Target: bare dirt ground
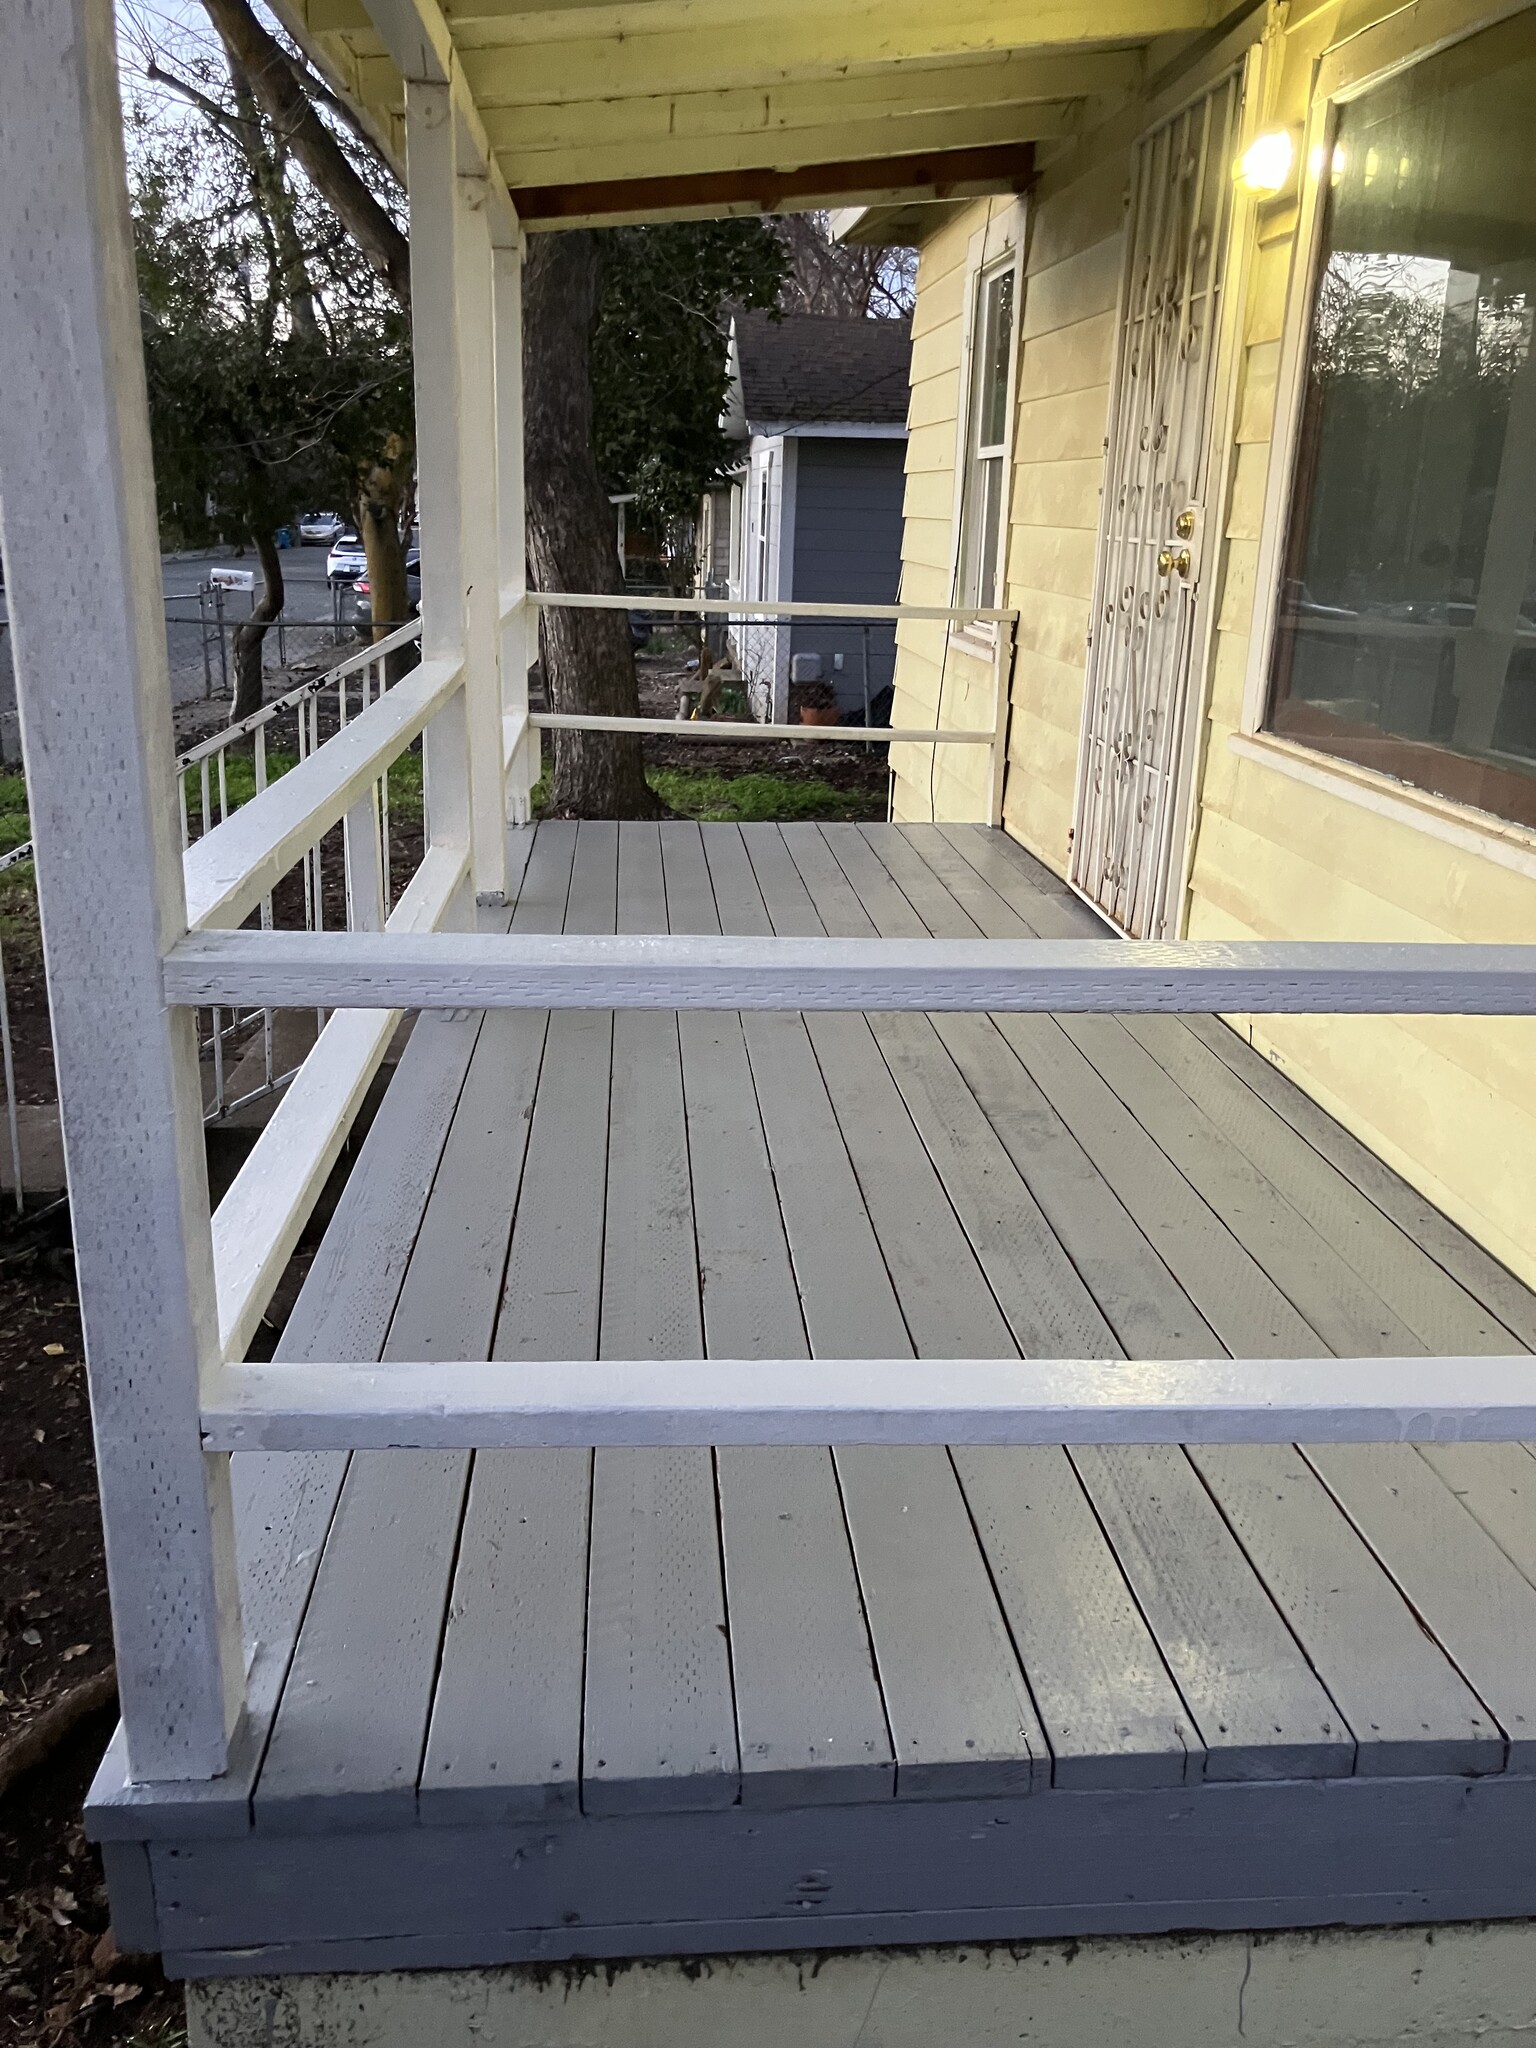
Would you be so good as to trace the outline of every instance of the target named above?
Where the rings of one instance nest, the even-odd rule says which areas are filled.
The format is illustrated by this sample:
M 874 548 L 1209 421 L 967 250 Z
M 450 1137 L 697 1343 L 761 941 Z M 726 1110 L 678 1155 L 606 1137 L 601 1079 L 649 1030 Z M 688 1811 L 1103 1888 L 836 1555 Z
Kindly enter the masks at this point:
M 77 1302 L 63 1210 L 39 1223 L 0 1227 L 0 2044 L 13 2048 L 97 2048 L 168 2042 L 180 2027 L 180 1998 L 151 1961 L 120 1957 L 109 1936 L 107 1903 L 98 1860 L 79 1826 L 84 1794 L 114 1721 L 111 1641 Z M 38 1748 L 46 1752 L 33 1768 L 12 1774 Z

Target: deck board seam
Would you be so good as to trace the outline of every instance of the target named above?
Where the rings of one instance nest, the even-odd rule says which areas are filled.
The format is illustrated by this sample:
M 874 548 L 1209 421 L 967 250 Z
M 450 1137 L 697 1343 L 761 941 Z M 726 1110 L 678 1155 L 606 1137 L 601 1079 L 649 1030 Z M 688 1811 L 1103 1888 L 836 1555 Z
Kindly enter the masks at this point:
M 988 1584 L 1039 1728 L 1047 1750 L 1043 1761 L 1049 1786 L 1056 1786 L 1057 1756 L 1045 1715 L 1021 1645 L 1018 1639 L 992 1558 L 977 1521 L 974 1507 L 950 1445 L 941 1447 L 951 1470 Z M 1028 1729 L 1022 1731 L 1026 1748 L 1031 1748 Z
M 1204 1782 L 1210 1752 L 1201 1730 L 1199 1717 L 1166 1652 L 1160 1635 L 1144 1603 L 1134 1577 L 1127 1569 L 1097 1500 L 1073 1457 L 1070 1445 L 1061 1448 L 1073 1483 L 1081 1494 L 1119 1573 L 1121 1581 L 1170 1684 L 1188 1719 L 1190 1730 L 1199 1746 L 1197 1751 L 1191 1749 L 1180 1729 L 1180 1739 L 1186 1751 L 1186 1782 L 1190 1782 L 1188 1766 L 1195 1765 L 1194 1782 Z
M 1280 1118 L 1321 1164 L 1351 1188 L 1384 1222 L 1398 1233 L 1484 1313 L 1507 1338 L 1510 1351 L 1531 1351 L 1532 1343 L 1507 1324 L 1493 1302 L 1466 1277 L 1456 1272 L 1406 1223 L 1392 1213 L 1339 1159 L 1334 1159 L 1320 1149 L 1310 1134 L 1288 1115 L 1284 1103 L 1291 1090 L 1302 1093 L 1288 1075 L 1270 1061 L 1263 1062 L 1277 1085 L 1277 1100 L 1272 1100 L 1253 1085 L 1252 1077 L 1227 1058 L 1221 1040 L 1228 1037 L 1258 1060 L 1265 1058 L 1221 1017 L 1190 1019 L 1191 1035 L 1211 1052 L 1257 1102 Z M 1468 1251 L 1493 1261 L 1493 1257 L 1449 1217 L 1443 1218 L 1447 1228 L 1463 1241 Z M 1403 1181 L 1405 1190 L 1432 1209 L 1435 1205 Z M 1524 1284 L 1500 1265 L 1497 1269 L 1516 1287 Z M 1210 1021 L 1219 1037 L 1193 1027 Z M 1335 1126 L 1352 1145 L 1359 1142 L 1341 1125 Z M 1327 1115 L 1310 1097 L 1302 1097 L 1310 1106 Z M 1394 1172 L 1379 1161 L 1387 1173 Z
M 1340 1233 L 1337 1242 L 1325 1231 L 1323 1223 L 1309 1215 L 1265 1168 L 1260 1159 L 1225 1132 L 1210 1108 L 1205 1105 L 1187 1082 L 1157 1050 L 1162 1036 L 1158 1031 L 1143 1031 L 1141 1019 L 1130 1024 L 1118 1019 L 1127 1036 L 1147 1054 L 1201 1116 L 1232 1145 L 1237 1147 L 1282 1203 L 1301 1219 L 1315 1234 L 1332 1248 L 1342 1263 L 1371 1297 L 1381 1302 L 1423 1346 L 1427 1354 L 1431 1348 L 1431 1339 L 1407 1319 L 1415 1311 L 1398 1312 L 1387 1298 L 1379 1285 L 1368 1277 L 1345 1247 L 1348 1241 L 1347 1233 Z M 1351 1186 L 1326 1157 L 1299 1134 L 1295 1134 L 1307 1150 L 1310 1169 L 1315 1172 L 1320 1190 L 1333 1190 L 1335 1183 Z M 1372 1204 L 1365 1204 L 1380 1218 L 1394 1240 L 1401 1240 L 1402 1255 L 1410 1259 L 1415 1255 L 1433 1265 L 1416 1241 Z M 1450 1276 L 1445 1276 L 1450 1286 L 1456 1289 L 1468 1312 L 1475 1307 L 1474 1298 Z M 1260 1115 L 1270 1107 L 1243 1083 L 1244 1091 L 1258 1106 Z M 1196 1034 L 1185 1032 L 1201 1052 L 1216 1057 Z M 1503 1330 L 1504 1337 L 1512 1337 L 1512 1333 Z M 1436 1266 L 1435 1270 L 1443 1275 L 1444 1269 Z M 1494 1344 L 1495 1352 L 1503 1347 Z M 1526 1347 L 1517 1344 L 1516 1348 L 1522 1350 Z
M 1099 1307 L 1091 1286 L 1033 1193 L 1025 1177 L 1013 1163 L 1007 1147 L 976 1099 L 965 1076 L 929 1017 L 923 1020 L 932 1043 L 932 1056 L 952 1069 L 959 1084 L 975 1105 L 1003 1158 L 1016 1176 L 1025 1201 L 1033 1212 L 1034 1220 L 1043 1238 L 1053 1244 L 1065 1267 L 1075 1278 L 1083 1300 L 1103 1327 L 1113 1348 L 1108 1355 L 1127 1356 L 1108 1318 Z M 919 1139 L 950 1204 L 958 1226 L 970 1244 L 977 1263 L 1021 1355 L 1028 1356 L 1030 1351 L 1020 1336 L 989 1272 L 987 1258 L 960 1214 L 949 1180 L 907 1099 L 907 1092 L 892 1061 L 889 1048 L 879 1029 L 872 1025 L 870 1029 L 875 1046 L 908 1110 Z M 911 899 L 887 864 L 879 858 L 878 843 L 870 833 L 861 833 L 862 840 L 909 904 Z M 913 912 L 931 936 L 935 936 L 931 924 L 913 904 Z M 979 935 L 979 930 L 960 904 L 956 903 L 957 910 Z M 859 884 L 850 872 L 847 879 L 857 895 Z M 948 892 L 942 878 L 934 875 L 936 885 Z M 865 902 L 866 913 L 870 914 L 869 905 Z
M 1309 1455 L 1306 1445 L 1298 1444 L 1293 1447 L 1327 1493 L 1356 1537 L 1386 1578 L 1425 1636 L 1437 1649 L 1481 1706 L 1503 1739 L 1503 1760 L 1500 1774 L 1509 1771 L 1514 1737 L 1478 1684 L 1417 1603 L 1382 1546 L 1372 1540 L 1343 1495 L 1318 1462 Z M 1455 1501 L 1455 1494 L 1430 1466 L 1430 1477 Z M 1497 1552 L 1497 1547 L 1469 1514 L 1468 1522 Z M 1409 1446 L 1410 1455 L 1416 1455 L 1416 1448 Z
M 1196 1482 L 1209 1498 L 1242 1556 L 1251 1576 L 1262 1591 L 1320 1688 L 1331 1704 L 1353 1745 L 1351 1776 L 1360 1776 L 1361 1739 L 1293 1622 L 1250 1553 L 1231 1515 L 1197 1460 L 1191 1457 L 1188 1446 L 1180 1445 L 1176 1451 L 1194 1473 Z

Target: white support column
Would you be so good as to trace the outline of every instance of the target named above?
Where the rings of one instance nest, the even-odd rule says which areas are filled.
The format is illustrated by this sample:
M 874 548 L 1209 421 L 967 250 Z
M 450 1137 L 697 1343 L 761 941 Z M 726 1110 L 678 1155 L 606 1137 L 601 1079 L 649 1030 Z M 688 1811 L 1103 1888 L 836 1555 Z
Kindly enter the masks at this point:
M 501 599 L 503 607 L 517 605 L 503 616 L 501 631 L 502 710 L 507 718 L 526 718 L 528 707 L 528 669 L 536 654 L 537 617 L 526 604 L 517 603 L 526 587 L 526 517 L 522 343 L 522 239 L 494 237 L 496 423 Z M 539 736 L 530 730 L 509 766 L 506 792 L 507 818 L 517 825 L 530 821 L 530 790 L 539 772 Z
M 442 733 L 428 731 L 427 798 L 433 840 L 468 835 L 475 896 L 486 902 L 505 899 L 504 813 L 499 665 L 499 577 L 492 343 L 493 298 L 487 188 L 483 175 L 460 175 L 450 88 L 410 80 L 407 93 L 414 356 L 417 406 L 418 500 L 421 510 L 423 659 L 445 654 L 464 661 L 464 690 Z M 445 804 L 444 783 L 457 785 Z
M 199 1369 L 217 1364 L 217 1329 L 194 1015 L 165 1007 L 160 959 L 186 930 L 156 514 L 110 0 L 15 0 L 0 8 L 0 481 L 4 546 L 123 1713 L 131 1773 L 139 1780 L 205 1779 L 222 1772 L 244 1690 L 227 1457 L 204 1454 L 199 1429 Z M 58 602 L 60 538 L 90 570 L 89 604 Z
M 407 83 L 407 130 L 418 503 L 422 537 L 421 659 L 464 661 L 464 641 L 459 424 L 459 367 L 452 320 L 455 279 L 454 243 L 457 218 L 454 121 L 447 86 Z M 428 726 L 423 738 L 425 792 L 429 840 L 433 846 L 468 846 L 470 833 L 468 737 L 465 694 L 462 689 Z
M 455 183 L 459 220 L 455 241 L 457 282 L 454 310 L 460 369 L 461 558 L 465 583 L 466 698 L 469 739 L 472 879 L 477 901 L 485 905 L 506 901 L 505 790 L 502 711 L 500 596 L 502 557 L 499 541 L 498 450 L 494 340 L 495 300 L 489 188 L 486 175 L 460 172 Z

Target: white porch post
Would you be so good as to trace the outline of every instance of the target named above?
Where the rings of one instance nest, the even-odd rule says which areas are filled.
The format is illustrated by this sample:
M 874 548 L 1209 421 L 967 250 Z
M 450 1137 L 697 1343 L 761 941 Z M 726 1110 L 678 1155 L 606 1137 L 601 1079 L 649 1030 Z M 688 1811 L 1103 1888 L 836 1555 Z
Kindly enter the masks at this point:
M 522 345 L 522 238 L 498 235 L 494 252 L 495 320 L 495 368 L 501 603 L 507 607 L 522 599 L 526 586 L 526 519 Z M 526 718 L 528 707 L 528 668 L 536 653 L 537 619 L 529 607 L 519 601 L 502 622 L 501 657 L 503 713 L 510 718 Z M 539 770 L 539 735 L 528 730 L 508 770 L 506 798 L 508 818 L 517 825 L 529 822 L 530 792 Z
M 110 0 L 10 0 L 0 14 L 0 509 L 106 1544 L 121 1700 L 131 1772 L 137 1780 L 205 1779 L 221 1772 L 244 1692 L 227 1457 L 202 1452 L 198 1376 L 219 1357 L 194 1013 L 165 1006 L 160 959 L 185 930 L 158 536 Z M 59 602 L 60 551 L 90 566 L 89 603 Z
M 464 686 L 461 705 L 428 734 L 427 800 L 433 839 L 468 836 L 474 892 L 485 903 L 505 898 L 504 808 L 498 639 L 499 595 L 490 230 L 484 177 L 460 174 L 451 89 L 446 85 L 407 81 L 407 104 L 413 325 L 422 552 L 422 656 L 463 658 Z M 445 799 L 449 780 L 459 787 Z

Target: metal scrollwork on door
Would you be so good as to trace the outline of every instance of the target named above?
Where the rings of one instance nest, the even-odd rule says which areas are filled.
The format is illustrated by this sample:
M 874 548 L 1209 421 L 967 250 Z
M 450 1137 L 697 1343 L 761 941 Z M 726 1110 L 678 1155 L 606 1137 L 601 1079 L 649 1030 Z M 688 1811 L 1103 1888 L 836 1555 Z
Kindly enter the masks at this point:
M 1112 401 L 1094 615 L 1120 627 L 1091 643 L 1083 748 L 1073 840 L 1073 877 L 1123 929 L 1140 936 L 1160 935 L 1167 896 L 1200 575 L 1199 529 L 1209 464 L 1217 327 L 1232 203 L 1231 166 L 1242 92 L 1236 73 L 1141 140 L 1135 154 L 1118 357 Z

